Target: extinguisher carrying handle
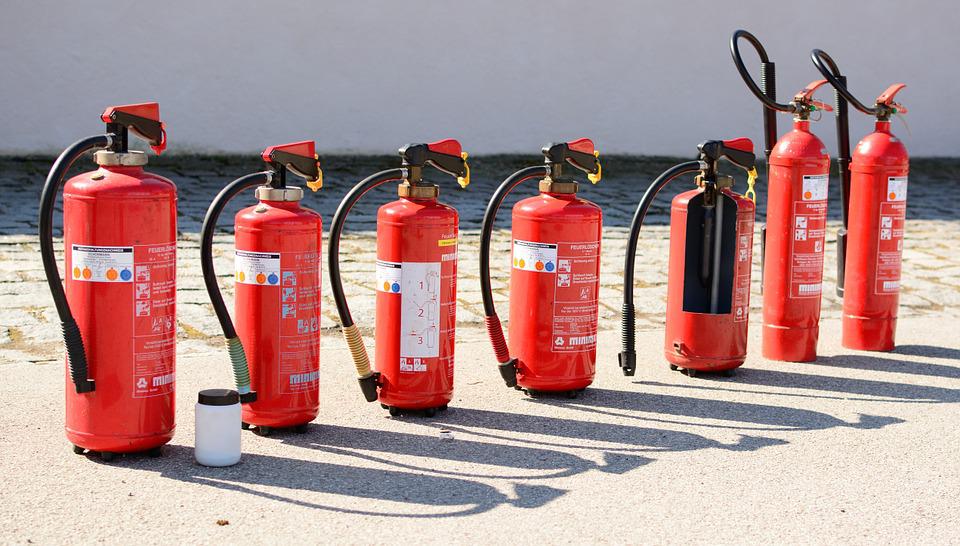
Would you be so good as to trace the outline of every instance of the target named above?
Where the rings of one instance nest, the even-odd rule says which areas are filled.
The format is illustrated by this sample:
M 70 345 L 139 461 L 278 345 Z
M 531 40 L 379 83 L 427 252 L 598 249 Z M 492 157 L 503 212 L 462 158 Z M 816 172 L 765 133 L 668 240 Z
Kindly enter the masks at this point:
M 501 376 L 508 387 L 517 387 L 517 360 L 510 357 L 500 320 L 496 312 L 491 283 L 490 268 L 490 249 L 493 231 L 497 213 L 504 199 L 515 187 L 528 180 L 545 177 L 550 173 L 549 164 L 524 168 L 514 173 L 504 180 L 494 193 L 484 213 L 481 228 L 480 253 L 480 273 L 481 293 L 485 316 L 485 325 L 497 359 Z M 543 150 L 546 156 L 547 146 Z
M 368 192 L 381 185 L 393 181 L 404 179 L 408 172 L 407 168 L 396 168 L 375 173 L 360 182 L 350 190 L 341 202 L 333 217 L 329 234 L 328 253 L 328 267 L 331 287 L 340 320 L 342 331 L 347 342 L 358 376 L 360 388 L 369 403 L 378 400 L 379 373 L 372 371 L 369 359 L 360 332 L 352 318 L 344 291 L 340 270 L 339 255 L 340 239 L 346 219 L 353 206 Z
M 703 161 L 695 160 L 676 165 L 664 172 L 648 187 L 639 204 L 631 223 L 625 255 L 623 290 L 624 297 L 621 312 L 621 335 L 622 349 L 619 355 L 619 363 L 622 373 L 626 376 L 634 376 L 636 369 L 635 327 L 634 286 L 634 273 L 637 247 L 639 239 L 640 230 L 648 210 L 659 192 L 670 182 L 679 176 L 705 170 L 708 166 Z
M 126 128 L 149 143 L 154 152 L 160 155 L 165 150 L 167 143 L 165 125 L 160 119 L 158 102 L 112 106 L 105 109 L 101 116 L 102 121 L 109 124 L 116 124 Z M 126 135 L 121 135 L 114 143 L 116 152 L 126 152 L 127 142 Z
M 81 333 L 69 305 L 56 261 L 53 239 L 53 217 L 55 204 L 65 177 L 73 163 L 90 150 L 108 148 L 114 143 L 115 137 L 112 133 L 87 137 L 76 142 L 62 152 L 51 168 L 42 190 L 39 211 L 39 232 L 40 252 L 48 285 L 58 313 L 64 338 L 70 375 L 77 393 L 87 393 L 95 390 L 95 382 L 89 375 L 89 367 Z
M 235 196 L 252 187 L 269 184 L 275 175 L 273 170 L 249 174 L 237 179 L 224 187 L 212 201 L 205 216 L 201 232 L 200 255 L 202 274 L 207 292 L 223 332 L 234 373 L 237 390 L 243 403 L 250 403 L 256 401 L 258 395 L 252 390 L 248 363 L 243 346 L 236 332 L 235 327 L 222 295 L 214 266 L 212 248 L 214 235 L 216 231 L 218 219 L 228 203 Z

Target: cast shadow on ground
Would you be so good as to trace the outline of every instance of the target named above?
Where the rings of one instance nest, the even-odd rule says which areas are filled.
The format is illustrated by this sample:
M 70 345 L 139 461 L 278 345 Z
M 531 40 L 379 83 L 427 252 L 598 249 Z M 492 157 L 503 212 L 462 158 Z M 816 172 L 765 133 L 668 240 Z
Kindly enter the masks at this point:
M 473 441 L 459 436 L 452 440 L 441 440 L 437 434 L 427 435 L 320 424 L 312 424 L 309 434 L 284 437 L 284 443 L 355 457 L 412 471 L 469 478 L 524 480 L 562 478 L 593 470 L 614 474 L 623 474 L 653 461 L 649 458 L 637 455 L 601 451 L 603 458 L 602 464 L 567 452 L 531 447 Z M 466 472 L 440 468 L 431 461 L 477 464 L 495 468 L 482 472 Z M 417 458 L 416 465 L 399 462 L 395 455 Z M 384 453 L 380 457 L 359 451 Z M 452 408 L 451 412 L 458 413 L 465 410 Z
M 945 364 L 913 361 L 871 355 L 855 354 L 846 354 L 833 356 L 820 356 L 812 366 L 821 366 L 829 368 L 840 368 L 910 374 L 914 375 L 940 377 L 952 379 L 960 379 L 960 365 L 954 366 Z M 931 357 L 938 355 L 948 359 L 957 358 L 952 356 L 946 356 L 954 352 L 960 353 L 952 349 L 927 346 L 912 345 L 897 348 L 894 353 L 884 353 L 895 356 L 899 354 L 916 356 Z
M 452 477 L 427 475 L 422 472 L 409 472 L 352 466 L 257 454 L 244 454 L 240 463 L 232 467 L 212 468 L 201 466 L 193 461 L 193 450 L 185 446 L 171 445 L 166 447 L 161 477 L 238 492 L 306 508 L 349 514 L 409 518 L 441 518 L 466 516 L 486 512 L 500 506 L 511 506 L 519 508 L 538 508 L 564 495 L 567 491 L 546 486 L 513 483 L 514 496 L 510 497 L 492 486 L 474 481 Z M 323 504 L 258 489 L 263 486 L 345 497 L 341 505 Z M 397 503 L 414 510 L 390 512 L 362 508 L 365 501 Z M 130 467 L 155 471 L 155 459 L 136 459 Z
M 857 422 L 847 422 L 826 413 L 805 409 L 751 403 L 692 398 L 662 394 L 656 394 L 590 388 L 578 399 L 561 402 L 564 406 L 582 411 L 654 422 L 723 429 L 773 431 L 800 431 L 821 430 L 836 427 L 847 427 L 857 429 L 875 429 L 904 421 L 893 417 L 860 414 Z M 670 418 L 670 416 L 731 422 L 728 424 L 707 423 Z M 666 417 L 656 417 L 621 412 L 642 412 Z M 549 403 L 549 399 L 537 401 Z
M 690 432 L 670 430 L 533 415 L 501 412 L 469 408 L 456 408 L 422 424 L 437 428 L 447 429 L 484 438 L 490 438 L 538 446 L 587 449 L 609 452 L 630 453 L 655 453 L 688 451 L 713 448 L 735 451 L 752 451 L 766 447 L 787 444 L 783 439 L 755 436 L 741 435 L 735 443 L 725 443 Z M 608 446 L 596 446 L 597 441 Z M 489 431 L 501 431 L 506 434 L 500 434 Z
M 921 403 L 960 403 L 960 389 L 888 381 L 820 375 L 813 373 L 798 373 L 772 369 L 743 367 L 737 370 L 736 376 L 729 379 L 700 374 L 696 379 L 675 383 L 667 383 L 656 381 L 634 381 L 640 385 L 658 386 L 806 398 L 814 398 L 880 402 Z M 908 373 L 941 377 L 954 377 L 953 367 L 934 364 L 920 364 L 904 360 L 862 355 L 841 355 L 832 357 L 820 357 L 825 362 L 819 366 Z M 742 388 L 747 385 L 784 389 L 795 389 L 810 392 L 791 392 Z M 816 372 L 818 364 L 811 362 L 809 369 Z M 725 383 L 738 384 L 737 388 L 720 386 Z M 931 369 L 945 372 L 941 374 L 928 373 Z

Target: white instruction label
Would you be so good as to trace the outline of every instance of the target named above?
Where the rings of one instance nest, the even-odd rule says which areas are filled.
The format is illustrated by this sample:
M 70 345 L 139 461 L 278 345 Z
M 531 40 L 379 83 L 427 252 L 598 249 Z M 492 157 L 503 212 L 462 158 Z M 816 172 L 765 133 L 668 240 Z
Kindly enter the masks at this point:
M 828 199 L 828 174 L 821 174 L 817 175 L 803 175 L 803 186 L 802 201 L 822 201 Z
M 513 240 L 513 267 L 520 270 L 547 273 L 553 273 L 557 267 L 558 244 L 552 244 L 517 240 Z
M 133 247 L 114 247 L 81 245 L 73 244 L 71 249 L 72 277 L 76 281 L 123 283 L 132 282 L 133 276 L 134 251 Z
M 426 371 L 425 363 L 420 363 L 423 369 L 417 369 L 417 359 L 439 357 L 440 303 L 440 280 L 441 262 L 402 262 L 401 287 L 402 300 L 401 309 L 401 338 L 400 343 L 401 371 Z M 403 369 L 405 365 L 411 369 Z
M 381 292 L 399 294 L 401 291 L 401 278 L 403 269 L 401 263 L 377 260 L 376 265 L 376 289 Z
M 907 193 L 908 177 L 904 176 L 898 177 L 888 177 L 886 200 L 895 202 L 898 201 L 905 201 L 907 197 Z
M 267 253 L 236 250 L 235 255 L 236 282 L 244 284 L 275 286 L 280 282 L 280 253 Z

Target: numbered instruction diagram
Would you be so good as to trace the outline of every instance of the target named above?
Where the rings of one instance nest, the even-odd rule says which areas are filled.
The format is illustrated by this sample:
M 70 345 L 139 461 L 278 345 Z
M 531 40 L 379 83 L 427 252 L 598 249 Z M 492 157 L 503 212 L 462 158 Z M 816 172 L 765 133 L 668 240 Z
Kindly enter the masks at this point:
M 401 357 L 400 370 L 408 372 L 425 372 L 427 363 L 426 359 L 439 357 L 439 349 L 441 329 L 440 313 L 441 309 L 441 262 L 406 262 L 400 263 L 377 260 L 377 291 L 401 295 L 400 353 Z

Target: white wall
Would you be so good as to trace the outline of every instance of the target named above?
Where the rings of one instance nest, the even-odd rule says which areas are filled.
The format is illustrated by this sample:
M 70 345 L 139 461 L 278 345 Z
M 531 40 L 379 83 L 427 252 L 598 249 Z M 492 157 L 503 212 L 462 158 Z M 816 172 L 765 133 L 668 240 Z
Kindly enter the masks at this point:
M 960 98 L 955 4 L 951 2 L 839 1 L 772 2 L 768 0 L 667 2 L 498 0 L 466 3 L 440 0 L 266 1 L 234 0 L 125 2 L 121 1 L 3 0 L 0 19 L 0 153 L 52 151 L 99 129 L 98 114 L 108 104 L 157 100 L 168 126 L 172 150 L 250 152 L 272 144 L 315 137 L 322 151 L 390 152 L 405 142 L 456 136 L 471 153 L 517 152 L 534 154 L 544 142 L 590 135 L 604 152 L 689 155 L 701 139 L 740 136 L 761 137 L 759 103 L 748 93 L 732 65 L 727 44 L 732 30 L 743 27 L 757 34 L 778 66 L 779 98 L 784 99 L 818 76 L 808 56 L 812 47 L 829 51 L 849 78 L 851 89 L 868 104 L 890 83 L 902 80 L 910 86 L 899 95 L 908 109 L 909 131 L 897 122 L 893 127 L 915 156 L 960 155 L 960 125 L 955 106 Z M 826 116 L 816 129 L 833 150 L 833 118 Z M 869 118 L 855 113 L 852 122 L 854 140 L 868 130 Z M 832 103 L 829 89 L 821 97 Z M 781 130 L 790 118 L 781 116 Z

